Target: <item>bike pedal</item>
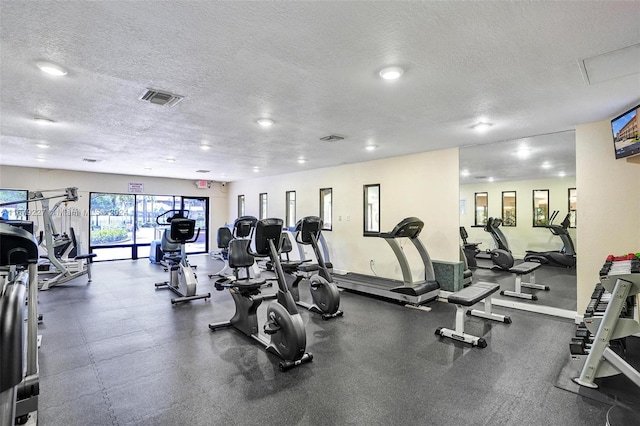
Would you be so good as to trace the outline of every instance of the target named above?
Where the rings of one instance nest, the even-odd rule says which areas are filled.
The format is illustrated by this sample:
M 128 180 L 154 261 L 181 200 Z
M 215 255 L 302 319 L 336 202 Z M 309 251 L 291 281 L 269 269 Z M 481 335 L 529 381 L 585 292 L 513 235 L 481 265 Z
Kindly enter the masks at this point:
M 264 330 L 265 334 L 270 335 L 274 334 L 280 330 L 282 328 L 275 323 L 271 322 L 267 322 L 264 326 Z

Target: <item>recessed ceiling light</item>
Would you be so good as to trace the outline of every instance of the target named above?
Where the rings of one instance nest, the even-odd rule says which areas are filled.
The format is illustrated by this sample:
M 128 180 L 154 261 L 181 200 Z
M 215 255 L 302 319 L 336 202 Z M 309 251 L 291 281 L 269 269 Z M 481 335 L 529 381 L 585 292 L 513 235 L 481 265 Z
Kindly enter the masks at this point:
M 302 164 L 307 162 L 307 160 L 303 158 L 300 158 L 296 161 L 298 161 L 298 163 Z
M 63 76 L 67 74 L 67 70 L 56 64 L 50 62 L 42 61 L 38 61 L 36 64 L 39 69 L 44 72 L 50 75 L 59 76 Z
M 566 175 L 566 173 L 564 172 L 559 172 L 558 175 L 560 177 L 565 177 Z
M 39 162 L 44 162 L 47 161 L 43 158 L 37 158 L 36 160 Z
M 391 66 L 393 67 L 389 67 L 382 69 L 379 73 L 379 74 L 383 79 L 388 80 L 393 80 L 397 79 L 402 76 L 402 75 L 404 71 L 402 68 L 395 66 Z
M 257 122 L 260 126 L 265 127 L 269 127 L 273 125 L 274 123 L 274 121 L 268 118 L 260 118 L 262 119 L 258 119 Z
M 489 177 L 488 180 L 489 182 L 493 182 L 494 180 L 494 178 L 493 177 Z
M 479 122 L 471 127 L 478 132 L 483 132 L 488 130 L 493 124 L 492 123 L 484 122 Z
M 376 145 L 368 145 L 364 148 L 368 151 L 372 151 L 378 148 L 377 147 Z
M 517 157 L 521 159 L 525 159 L 529 157 L 531 153 L 531 151 L 529 148 L 525 147 L 520 147 L 516 153 Z
M 40 148 L 45 149 L 50 147 L 51 146 L 45 143 L 38 143 L 36 146 Z
M 461 173 L 462 176 L 465 177 L 469 176 L 470 174 L 471 173 L 467 170 L 462 170 Z
M 208 145 L 204 145 L 204 144 L 200 146 L 201 149 L 206 151 L 207 150 L 211 149 L 210 148 L 210 146 Z
M 258 172 L 260 171 L 259 167 L 255 166 L 257 167 L 253 167 L 253 172 Z
M 542 162 L 541 168 L 545 169 L 549 169 L 552 168 L 552 165 L 548 162 L 544 162 L 543 164 Z
M 46 118 L 37 116 L 33 118 L 36 122 L 37 123 L 41 125 L 46 125 L 53 124 L 54 122 L 53 120 Z

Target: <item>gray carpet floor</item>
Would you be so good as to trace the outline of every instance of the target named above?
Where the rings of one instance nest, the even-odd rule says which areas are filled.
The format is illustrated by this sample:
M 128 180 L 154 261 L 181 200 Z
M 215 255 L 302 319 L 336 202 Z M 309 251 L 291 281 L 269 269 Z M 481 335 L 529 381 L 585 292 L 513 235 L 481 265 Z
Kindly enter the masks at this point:
M 467 332 L 486 338 L 489 347 L 480 349 L 434 335 L 437 326 L 454 327 L 455 306 L 433 301 L 430 312 L 405 308 L 397 304 L 341 291 L 341 306 L 345 317 L 324 321 L 317 315 L 302 309 L 307 336 L 307 350 L 313 353 L 314 361 L 282 374 L 278 369 L 278 360 L 233 329 L 209 331 L 208 323 L 229 320 L 235 307 L 228 291 L 216 292 L 206 274 L 220 269 L 220 263 L 200 254 L 189 259 L 198 266 L 199 292 L 212 292 L 212 298 L 174 306 L 170 302 L 173 292 L 155 289 L 154 282 L 165 280 L 167 272 L 145 260 L 94 263 L 92 284 L 83 277 L 39 294 L 39 306 L 44 318 L 39 331 L 43 338 L 40 354 L 41 389 L 39 419 L 40 425 L 338 425 L 604 425 L 609 405 L 553 387 L 569 356 L 568 344 L 576 326 L 570 321 L 532 313 L 495 309 L 511 316 L 513 324 L 492 323 L 473 317 L 467 318 Z M 310 299 L 306 286 L 301 292 L 303 298 Z M 258 309 L 263 325 L 265 308 Z

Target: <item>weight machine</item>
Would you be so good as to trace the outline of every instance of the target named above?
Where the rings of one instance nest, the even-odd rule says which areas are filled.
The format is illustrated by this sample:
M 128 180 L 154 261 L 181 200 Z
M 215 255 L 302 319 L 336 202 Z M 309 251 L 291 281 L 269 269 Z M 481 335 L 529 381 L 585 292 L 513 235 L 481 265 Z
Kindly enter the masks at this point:
M 88 282 L 91 282 L 91 261 L 97 254 L 79 254 L 78 246 L 73 228 L 70 228 L 70 236 L 65 233 L 59 235 L 52 217 L 61 205 L 79 200 L 77 187 L 70 187 L 62 189 L 35 191 L 29 191 L 27 200 L 2 203 L 0 207 L 8 205 L 39 202 L 42 208 L 43 225 L 44 229 L 40 234 L 40 243 L 46 252 L 45 257 L 54 268 L 53 270 L 40 271 L 40 280 L 39 284 L 40 290 L 47 290 L 54 286 L 71 280 L 83 275 L 88 274 Z M 52 208 L 49 204 L 49 200 L 57 199 L 62 198 Z M 55 193 L 59 193 L 45 197 L 45 193 Z

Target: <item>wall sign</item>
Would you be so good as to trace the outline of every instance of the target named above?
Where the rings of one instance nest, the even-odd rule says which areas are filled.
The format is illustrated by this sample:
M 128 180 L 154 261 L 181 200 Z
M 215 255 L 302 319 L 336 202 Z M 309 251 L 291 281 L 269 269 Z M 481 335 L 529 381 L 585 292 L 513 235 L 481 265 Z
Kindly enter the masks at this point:
M 131 193 L 143 193 L 144 191 L 144 184 L 142 183 L 129 182 L 128 187 L 128 192 Z

